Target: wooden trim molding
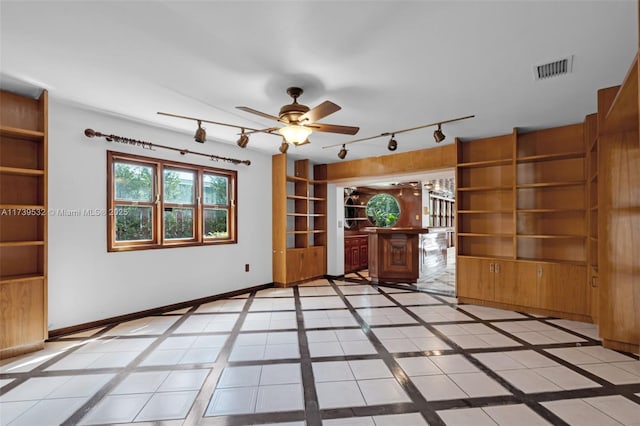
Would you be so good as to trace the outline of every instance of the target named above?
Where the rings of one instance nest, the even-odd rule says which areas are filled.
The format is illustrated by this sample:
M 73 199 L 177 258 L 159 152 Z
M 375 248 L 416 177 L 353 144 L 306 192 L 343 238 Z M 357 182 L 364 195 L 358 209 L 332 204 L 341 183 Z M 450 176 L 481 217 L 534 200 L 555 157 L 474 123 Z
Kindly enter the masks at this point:
M 395 175 L 430 170 L 452 168 L 456 168 L 456 144 L 450 144 L 433 148 L 388 155 L 355 160 L 332 163 L 327 165 L 327 182 L 337 182 L 357 178 Z
M 274 287 L 273 283 L 264 284 L 205 297 L 163 306 L 136 312 L 103 319 L 62 328 L 49 331 L 49 338 L 51 339 L 92 329 L 122 322 L 134 320 L 149 316 L 161 314 L 223 299 L 237 296 L 243 294 Z

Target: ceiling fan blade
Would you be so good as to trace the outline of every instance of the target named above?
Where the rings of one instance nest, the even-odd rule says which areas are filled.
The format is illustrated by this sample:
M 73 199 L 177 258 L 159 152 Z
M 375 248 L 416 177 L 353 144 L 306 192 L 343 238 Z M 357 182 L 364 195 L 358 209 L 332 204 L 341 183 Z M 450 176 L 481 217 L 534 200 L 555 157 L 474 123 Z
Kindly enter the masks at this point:
M 247 112 L 264 117 L 265 118 L 276 121 L 280 121 L 279 118 L 269 114 L 244 106 L 237 106 L 236 108 L 241 110 Z
M 302 115 L 298 119 L 301 123 L 308 119 L 308 123 L 312 123 L 329 115 L 336 112 L 342 108 L 335 103 L 328 101 L 324 101 L 324 102 L 315 107 Z
M 354 135 L 359 131 L 359 127 L 338 125 L 319 123 L 315 123 L 306 126 L 311 128 L 315 131 L 345 134 Z

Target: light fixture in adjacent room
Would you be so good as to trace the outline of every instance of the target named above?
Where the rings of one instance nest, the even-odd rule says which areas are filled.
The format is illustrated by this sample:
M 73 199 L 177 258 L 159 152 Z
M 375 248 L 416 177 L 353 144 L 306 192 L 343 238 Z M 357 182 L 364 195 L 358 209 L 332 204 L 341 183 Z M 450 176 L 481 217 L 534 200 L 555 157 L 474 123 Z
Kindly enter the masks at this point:
M 285 153 L 286 153 L 289 147 L 289 145 L 283 137 L 283 140 L 279 148 L 279 151 L 284 154 Z
M 278 131 L 285 139 L 289 143 L 296 145 L 300 145 L 308 143 L 308 136 L 312 133 L 312 129 L 308 127 L 295 124 L 289 125 L 279 128 Z
M 389 151 L 395 151 L 397 148 L 397 142 L 395 139 L 395 135 L 393 134 L 392 133 L 391 138 L 388 143 L 388 147 L 387 147 Z
M 436 143 L 439 143 L 443 141 L 446 137 L 442 131 L 441 128 L 441 124 L 438 124 L 438 126 L 437 130 L 434 131 L 433 135 Z
M 195 133 L 194 138 L 195 141 L 200 143 L 204 143 L 206 139 L 206 133 L 205 129 L 201 126 L 201 121 L 199 120 L 197 121 L 198 125 L 198 128 Z
M 344 144 L 343 143 L 341 150 L 339 151 L 338 156 L 340 159 L 344 159 L 346 156 L 348 151 L 347 150 Z
M 244 129 L 242 129 L 242 132 L 238 140 L 237 141 L 237 145 L 242 148 L 245 148 L 247 145 L 249 141 L 249 136 L 245 134 Z

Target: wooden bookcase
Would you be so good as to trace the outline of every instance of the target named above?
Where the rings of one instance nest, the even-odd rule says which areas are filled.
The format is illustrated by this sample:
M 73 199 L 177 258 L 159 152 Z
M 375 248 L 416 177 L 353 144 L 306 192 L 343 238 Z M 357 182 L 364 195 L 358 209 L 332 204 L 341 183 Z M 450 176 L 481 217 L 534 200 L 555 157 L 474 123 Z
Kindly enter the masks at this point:
M 327 204 L 326 165 L 316 165 L 313 169 L 313 177 L 310 177 L 309 160 L 299 160 L 294 162 L 292 175 L 287 172 L 287 158 L 285 153 L 272 156 L 273 202 L 273 242 L 274 258 L 273 269 L 274 283 L 279 286 L 287 286 L 307 280 L 323 276 L 326 272 L 326 222 Z
M 586 275 L 587 237 L 586 150 L 582 123 L 521 134 L 515 128 L 512 134 L 466 142 L 457 141 L 458 164 L 457 169 L 458 294 L 462 301 L 475 302 L 519 309 L 523 307 L 539 312 L 560 315 L 576 319 L 588 319 L 591 311 Z
M 0 319 L 0 359 L 42 348 L 47 337 L 47 137 L 48 99 L 45 90 L 37 100 L 4 91 L 0 91 Z
M 514 210 L 515 197 L 514 174 L 514 134 L 476 140 L 471 143 L 456 140 L 458 159 L 456 170 L 457 180 L 457 238 L 458 256 L 485 257 L 511 259 L 515 257 L 514 237 L 515 233 Z

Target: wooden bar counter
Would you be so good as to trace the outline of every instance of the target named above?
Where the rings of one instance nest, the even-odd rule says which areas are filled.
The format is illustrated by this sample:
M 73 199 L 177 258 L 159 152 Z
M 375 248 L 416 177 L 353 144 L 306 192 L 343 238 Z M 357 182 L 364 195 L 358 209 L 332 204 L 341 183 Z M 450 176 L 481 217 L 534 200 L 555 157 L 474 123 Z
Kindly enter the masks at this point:
M 368 259 L 369 275 L 373 283 L 384 282 L 394 282 L 413 283 L 417 282 L 419 275 L 419 235 L 430 232 L 426 228 L 381 228 L 367 227 L 362 230 L 368 234 L 369 242 Z

